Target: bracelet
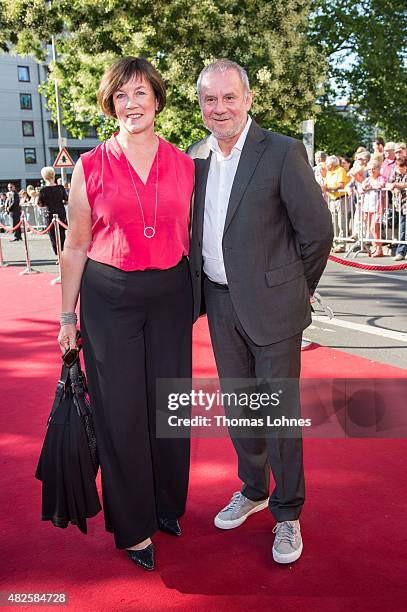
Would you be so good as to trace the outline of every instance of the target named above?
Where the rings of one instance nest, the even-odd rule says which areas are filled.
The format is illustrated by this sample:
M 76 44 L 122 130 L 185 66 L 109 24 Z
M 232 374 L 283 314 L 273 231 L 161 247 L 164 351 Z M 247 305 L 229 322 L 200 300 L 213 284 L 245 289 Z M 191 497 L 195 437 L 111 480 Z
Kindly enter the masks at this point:
M 63 325 L 71 324 L 76 325 L 78 320 L 77 316 L 75 312 L 61 312 L 60 317 L 60 324 Z

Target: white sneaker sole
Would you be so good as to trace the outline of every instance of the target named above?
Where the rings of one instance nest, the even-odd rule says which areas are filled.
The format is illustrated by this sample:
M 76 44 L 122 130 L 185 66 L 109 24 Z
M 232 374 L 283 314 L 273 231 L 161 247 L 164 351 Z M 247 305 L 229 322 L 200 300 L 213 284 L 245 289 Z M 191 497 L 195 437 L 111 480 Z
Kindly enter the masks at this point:
M 274 561 L 281 564 L 287 564 L 295 562 L 301 556 L 303 548 L 303 544 L 301 541 L 301 544 L 298 550 L 288 554 L 283 554 L 279 553 L 273 548 L 272 552 Z
M 214 520 L 214 525 L 220 529 L 226 530 L 233 529 L 239 526 L 244 523 L 249 516 L 262 510 L 268 507 L 268 499 L 256 506 L 245 515 L 237 519 L 227 521 L 223 520 L 217 514 Z

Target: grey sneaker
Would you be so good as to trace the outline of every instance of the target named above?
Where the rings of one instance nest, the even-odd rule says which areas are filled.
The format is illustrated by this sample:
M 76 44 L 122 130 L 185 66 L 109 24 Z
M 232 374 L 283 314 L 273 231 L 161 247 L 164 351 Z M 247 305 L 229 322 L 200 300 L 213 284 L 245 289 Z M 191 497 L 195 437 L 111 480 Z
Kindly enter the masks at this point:
M 268 506 L 268 499 L 259 501 L 253 501 L 247 498 L 240 492 L 235 492 L 232 497 L 228 505 L 223 508 L 216 516 L 214 520 L 215 526 L 221 529 L 232 529 L 241 525 L 252 514 L 260 511 L 264 509 Z
M 299 520 L 279 522 L 277 522 L 272 531 L 276 534 L 273 546 L 273 559 L 278 563 L 286 564 L 296 561 L 301 555 L 303 549 L 303 545 L 300 527 Z

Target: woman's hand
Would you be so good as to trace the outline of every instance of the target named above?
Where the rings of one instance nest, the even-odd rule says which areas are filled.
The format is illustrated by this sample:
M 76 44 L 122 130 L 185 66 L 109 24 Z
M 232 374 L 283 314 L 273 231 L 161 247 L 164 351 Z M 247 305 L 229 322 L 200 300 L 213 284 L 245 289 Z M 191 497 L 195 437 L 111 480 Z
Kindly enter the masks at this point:
M 75 324 L 67 324 L 60 327 L 60 331 L 58 337 L 58 342 L 63 355 L 68 349 L 76 348 L 76 337 L 77 329 Z

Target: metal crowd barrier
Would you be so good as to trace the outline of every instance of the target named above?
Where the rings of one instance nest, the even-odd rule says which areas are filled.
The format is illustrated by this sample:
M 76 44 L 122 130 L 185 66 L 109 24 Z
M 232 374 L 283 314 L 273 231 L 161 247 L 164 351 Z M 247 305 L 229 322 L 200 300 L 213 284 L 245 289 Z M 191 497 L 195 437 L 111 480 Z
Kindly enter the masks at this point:
M 51 281 L 51 284 L 57 284 L 61 283 L 61 247 L 60 226 L 61 226 L 68 230 L 68 226 L 60 220 L 58 215 L 54 214 L 51 223 L 45 229 L 39 230 L 28 221 L 24 210 L 22 210 L 20 221 L 13 227 L 7 224 L 2 223 L 0 218 L 0 228 L 4 230 L 8 233 L 12 233 L 21 227 L 25 252 L 26 268 L 20 272 L 20 275 L 34 274 L 39 272 L 36 270 L 31 267 L 31 259 L 29 249 L 28 230 L 37 235 L 43 235 L 49 232 L 53 226 L 55 228 L 58 266 L 59 270 L 58 276 Z M 8 265 L 4 260 L 2 249 L 1 239 L 0 242 L 0 267 L 4 267 Z
M 46 215 L 45 207 L 40 207 L 37 205 L 27 204 L 29 205 L 21 205 L 21 211 L 25 213 L 25 217 L 30 226 L 35 228 L 39 230 L 43 229 L 47 226 L 45 214 Z M 12 216 L 4 211 L 0 211 L 0 224 L 8 227 L 12 227 Z
M 406 245 L 407 204 L 402 205 L 402 196 L 405 200 L 406 190 L 393 190 L 382 189 L 378 190 L 370 190 L 364 193 L 350 193 L 346 191 L 338 192 L 338 196 L 335 200 L 331 197 L 326 200 L 331 213 L 334 232 L 334 244 L 339 248 L 343 247 L 347 258 L 351 255 L 355 258 L 361 253 L 370 253 L 370 247 L 374 245 L 387 246 L 393 250 L 399 245 Z

